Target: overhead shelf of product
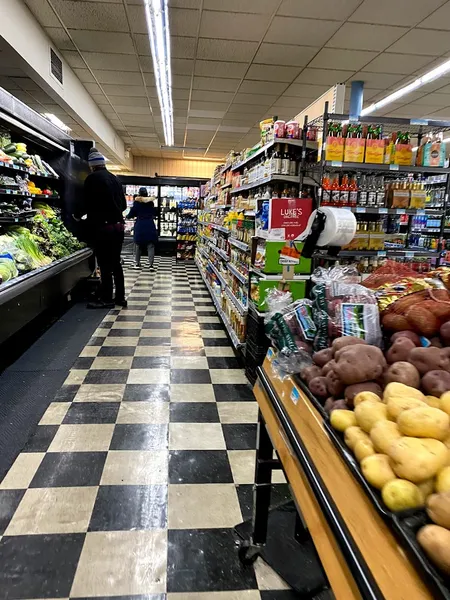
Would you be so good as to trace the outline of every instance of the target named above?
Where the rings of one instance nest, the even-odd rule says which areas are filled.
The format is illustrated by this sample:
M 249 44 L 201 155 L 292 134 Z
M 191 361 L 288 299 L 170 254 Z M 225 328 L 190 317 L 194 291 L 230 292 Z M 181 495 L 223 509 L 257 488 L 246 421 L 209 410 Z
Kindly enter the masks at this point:
M 394 173 L 431 174 L 446 174 L 450 173 L 450 168 L 432 167 L 407 165 L 387 164 L 378 164 L 359 162 L 331 161 L 324 161 L 321 163 L 308 163 L 305 167 L 307 171 L 315 170 L 323 168 L 329 170 L 366 171 L 373 172 Z
M 247 244 L 241 241 L 234 238 L 235 237 L 230 236 L 229 241 L 230 244 L 246 252 L 250 252 L 250 246 Z
M 231 171 L 236 171 L 240 169 L 250 162 L 262 155 L 269 150 L 273 148 L 275 144 L 284 144 L 290 146 L 302 148 L 303 146 L 303 140 L 299 139 L 281 138 L 275 138 L 268 143 L 264 145 L 258 150 L 243 160 L 231 166 Z M 305 146 L 309 149 L 317 149 L 317 143 L 313 142 L 307 141 Z
M 248 276 L 244 275 L 237 270 L 232 264 L 228 263 L 227 262 L 227 267 L 230 272 L 242 283 L 247 285 L 248 283 Z
M 298 184 L 299 180 L 298 176 L 280 175 L 271 175 L 232 189 L 230 191 L 231 194 L 235 194 L 258 187 L 274 182 L 282 182 L 289 183 Z

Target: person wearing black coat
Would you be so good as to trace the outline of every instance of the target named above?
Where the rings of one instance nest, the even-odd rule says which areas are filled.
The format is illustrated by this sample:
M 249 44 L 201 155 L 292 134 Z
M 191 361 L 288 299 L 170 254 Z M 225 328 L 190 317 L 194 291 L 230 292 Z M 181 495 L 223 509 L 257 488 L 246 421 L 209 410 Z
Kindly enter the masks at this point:
M 143 252 L 148 254 L 150 270 L 153 270 L 153 266 L 155 251 L 155 245 L 158 240 L 158 235 L 156 226 L 154 220 L 156 214 L 153 201 L 148 196 L 147 189 L 143 187 L 139 189 L 139 194 L 135 199 L 132 207 L 127 217 L 129 219 L 136 218 L 134 229 L 134 240 L 136 247 L 135 264 L 136 268 L 140 268 L 140 262 Z

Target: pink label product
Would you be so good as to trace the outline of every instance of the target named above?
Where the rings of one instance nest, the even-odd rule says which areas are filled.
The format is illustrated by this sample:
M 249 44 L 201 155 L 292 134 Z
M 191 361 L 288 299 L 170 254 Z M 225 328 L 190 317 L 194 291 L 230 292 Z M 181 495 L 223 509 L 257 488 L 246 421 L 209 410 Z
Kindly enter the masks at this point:
M 292 139 L 299 139 L 299 133 L 300 131 L 298 122 L 294 121 L 290 121 L 286 123 L 286 137 Z
M 274 137 L 277 138 L 285 138 L 286 136 L 286 122 L 281 120 L 279 120 L 274 123 Z

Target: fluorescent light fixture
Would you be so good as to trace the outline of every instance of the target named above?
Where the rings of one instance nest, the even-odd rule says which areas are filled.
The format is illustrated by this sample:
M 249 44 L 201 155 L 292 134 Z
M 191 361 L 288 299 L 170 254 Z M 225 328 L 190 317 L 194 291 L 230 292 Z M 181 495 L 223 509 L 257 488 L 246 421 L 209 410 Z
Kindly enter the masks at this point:
M 168 4 L 167 0 L 144 0 L 145 9 L 149 39 L 153 62 L 155 79 L 162 118 L 165 141 L 167 146 L 173 146 L 174 142 L 173 123 L 172 88 L 171 67 L 170 38 Z
M 379 101 L 372 104 L 365 108 L 361 112 L 361 117 L 372 113 L 404 96 L 409 93 L 442 76 L 450 71 L 450 59 L 436 68 L 431 70 L 409 84 L 387 96 Z
M 58 117 L 53 114 L 49 113 L 43 113 L 43 116 L 47 118 L 50 122 L 63 131 L 68 134 L 71 132 L 71 128 L 64 124 Z

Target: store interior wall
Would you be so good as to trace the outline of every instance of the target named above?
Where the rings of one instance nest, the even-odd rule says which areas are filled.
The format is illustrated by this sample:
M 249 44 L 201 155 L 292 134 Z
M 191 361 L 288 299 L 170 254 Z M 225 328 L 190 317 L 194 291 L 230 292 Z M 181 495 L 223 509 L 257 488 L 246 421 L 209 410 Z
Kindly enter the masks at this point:
M 213 161 L 197 160 L 186 160 L 166 159 L 150 157 L 134 156 L 133 167 L 134 174 L 143 175 L 150 177 L 154 177 L 156 173 L 159 176 L 186 177 L 211 178 L 218 163 Z
M 75 118 L 79 121 L 90 135 L 97 141 L 109 149 L 119 162 L 132 168 L 132 157 L 127 159 L 125 146 L 113 127 L 89 94 L 81 82 L 63 58 L 63 86 L 50 74 L 50 48 L 56 49 L 42 28 L 29 10 L 21 0 L 10 2 L 6 0 L 0 0 L 0 38 L 3 38 L 2 51 L 2 66 L 11 66 L 11 55 L 16 54 L 15 58 L 26 73 Z M 10 47 L 5 48 L 4 41 Z

